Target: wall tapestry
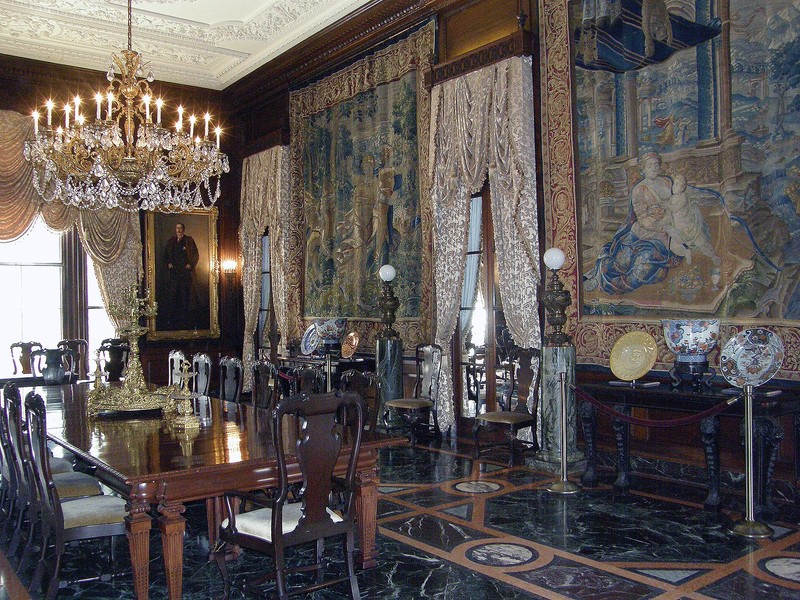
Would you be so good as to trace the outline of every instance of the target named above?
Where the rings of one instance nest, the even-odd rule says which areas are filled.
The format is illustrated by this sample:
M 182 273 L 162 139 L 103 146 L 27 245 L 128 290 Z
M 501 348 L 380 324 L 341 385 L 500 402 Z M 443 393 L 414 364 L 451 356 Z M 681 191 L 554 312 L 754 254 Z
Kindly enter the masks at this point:
M 358 329 L 369 339 L 374 337 L 380 315 L 377 305 L 380 294 L 379 268 L 388 262 L 396 267 L 398 274 L 393 286 L 400 303 L 397 315 L 404 339 L 409 343 L 423 339 L 421 330 L 430 320 L 430 245 L 431 215 L 425 191 L 429 137 L 429 93 L 422 84 L 424 68 L 429 68 L 434 42 L 435 25 L 432 21 L 404 39 L 375 52 L 340 71 L 291 94 L 292 247 L 289 280 L 303 281 L 302 297 L 297 285 L 289 304 L 297 311 L 290 326 L 293 338 L 299 336 L 305 318 L 342 317 L 363 322 Z
M 731 323 L 787 324 L 800 318 L 800 112 L 800 1 L 788 0 L 695 2 L 684 0 L 597 0 L 573 27 L 575 38 L 578 147 L 578 232 L 581 281 L 581 319 L 617 317 L 643 319 L 690 314 L 721 317 Z

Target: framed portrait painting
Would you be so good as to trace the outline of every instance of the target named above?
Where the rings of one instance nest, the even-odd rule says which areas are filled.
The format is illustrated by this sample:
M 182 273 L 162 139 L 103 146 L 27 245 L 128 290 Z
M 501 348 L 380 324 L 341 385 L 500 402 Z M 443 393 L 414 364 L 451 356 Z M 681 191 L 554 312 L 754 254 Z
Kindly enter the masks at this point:
M 175 214 L 149 211 L 146 216 L 146 280 L 151 293 L 151 301 L 157 303 L 157 314 L 148 319 L 148 338 L 152 340 L 169 339 L 186 339 L 219 337 L 218 301 L 217 208 Z

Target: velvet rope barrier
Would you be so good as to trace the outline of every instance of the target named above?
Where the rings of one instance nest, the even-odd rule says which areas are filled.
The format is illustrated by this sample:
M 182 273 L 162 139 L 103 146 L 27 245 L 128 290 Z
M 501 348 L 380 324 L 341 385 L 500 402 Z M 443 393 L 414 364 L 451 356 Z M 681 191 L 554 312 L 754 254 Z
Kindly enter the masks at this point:
M 708 417 L 716 415 L 735 403 L 743 397 L 740 395 L 732 398 L 697 414 L 675 419 L 652 420 L 639 418 L 628 415 L 615 410 L 574 385 L 569 386 L 580 399 L 589 402 L 603 412 L 623 421 L 636 425 L 648 427 L 658 427 L 662 428 L 682 426 L 698 422 Z

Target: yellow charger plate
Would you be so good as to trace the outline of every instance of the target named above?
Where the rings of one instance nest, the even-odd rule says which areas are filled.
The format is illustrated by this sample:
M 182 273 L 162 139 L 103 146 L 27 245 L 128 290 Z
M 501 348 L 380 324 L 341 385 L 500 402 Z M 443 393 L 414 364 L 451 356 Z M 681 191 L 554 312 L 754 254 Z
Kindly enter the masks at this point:
M 619 379 L 625 381 L 637 380 L 649 372 L 654 365 L 657 357 L 657 345 L 653 336 L 646 332 L 640 331 L 632 331 L 619 338 L 613 347 L 610 356 L 610 367 L 613 374 Z

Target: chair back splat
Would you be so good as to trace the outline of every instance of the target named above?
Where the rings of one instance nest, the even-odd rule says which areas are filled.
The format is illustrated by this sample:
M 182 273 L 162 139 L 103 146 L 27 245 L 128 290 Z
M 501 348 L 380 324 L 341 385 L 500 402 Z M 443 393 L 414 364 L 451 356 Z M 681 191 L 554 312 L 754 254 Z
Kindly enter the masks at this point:
M 210 356 L 204 353 L 196 353 L 192 358 L 193 385 L 192 390 L 202 396 L 208 396 L 210 388 L 212 362 Z
M 219 395 L 220 399 L 238 403 L 241 398 L 243 383 L 243 365 L 241 359 L 234 357 L 226 357 L 220 358 L 220 386 Z
M 354 392 L 361 396 L 364 402 L 366 412 L 364 420 L 365 426 L 365 430 L 368 434 L 370 439 L 374 438 L 377 426 L 380 394 L 380 380 L 374 373 L 367 371 L 362 372 L 352 369 L 342 373 L 340 381 L 341 390 L 344 392 Z
M 253 366 L 252 402 L 254 406 L 270 410 L 274 409 L 278 394 L 277 393 L 278 388 L 276 379 L 277 373 L 275 366 L 268 360 L 262 359 L 255 362 Z
M 168 353 L 168 385 L 181 385 L 182 366 L 186 358 L 182 350 L 174 349 Z
M 288 598 L 286 573 L 301 571 L 315 571 L 318 575 L 309 586 L 291 590 L 292 594 L 311 591 L 345 581 L 349 581 L 351 599 L 359 599 L 359 589 L 354 567 L 356 470 L 364 420 L 362 399 L 355 393 L 301 394 L 279 400 L 273 414 L 273 438 L 278 468 L 278 487 L 272 498 L 239 492 L 226 493 L 227 518 L 220 528 L 220 542 L 215 549 L 214 555 L 225 582 L 225 597 L 230 593 L 230 580 L 225 562 L 225 544 L 234 544 L 269 554 L 274 558 L 277 597 L 281 599 Z M 346 576 L 338 578 L 322 579 L 324 539 L 340 535 L 345 535 Z M 284 548 L 316 541 L 315 564 L 286 567 Z M 293 497 L 297 490 L 289 480 L 286 454 L 293 454 L 299 463 L 302 479 L 299 502 Z M 338 477 L 335 470 L 344 446 L 350 446 L 346 472 Z M 234 508 L 239 504 L 233 499 L 245 499 L 262 508 L 239 514 Z

